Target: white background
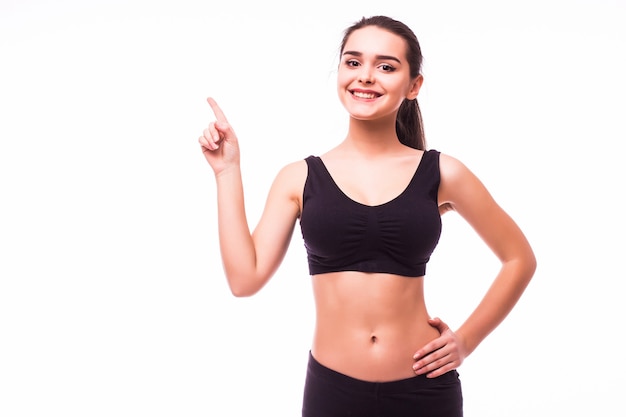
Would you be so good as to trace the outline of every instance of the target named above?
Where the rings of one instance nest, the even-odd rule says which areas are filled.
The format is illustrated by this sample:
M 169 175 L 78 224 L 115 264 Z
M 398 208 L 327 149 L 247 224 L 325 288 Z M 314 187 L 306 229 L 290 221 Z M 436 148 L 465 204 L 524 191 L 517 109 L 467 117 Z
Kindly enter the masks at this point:
M 328 3 L 275 1 L 60 1 L 0 0 L 0 416 L 298 416 L 313 321 L 313 308 L 304 251 L 298 227 L 283 267 L 263 290 L 253 298 L 237 299 L 229 293 L 221 267 L 216 235 L 215 186 L 211 171 L 201 154 L 196 139 L 212 117 L 205 97 L 216 97 L 240 136 L 250 226 L 256 225 L 271 180 L 283 164 L 328 150 L 343 138 L 347 118 L 335 95 L 335 65 L 342 31 L 361 16 L 384 13 L 408 23 L 419 37 L 425 57 L 425 84 L 420 95 L 429 146 L 458 157 L 474 170 L 528 235 L 540 263 L 535 277 L 516 309 L 460 368 L 467 416 L 517 416 L 624 415 L 624 237 L 624 142 L 626 3 L 622 1 L 345 1 Z M 426 276 L 430 312 L 457 327 L 478 301 L 498 269 L 495 259 L 457 215 L 444 216 L 444 233 Z

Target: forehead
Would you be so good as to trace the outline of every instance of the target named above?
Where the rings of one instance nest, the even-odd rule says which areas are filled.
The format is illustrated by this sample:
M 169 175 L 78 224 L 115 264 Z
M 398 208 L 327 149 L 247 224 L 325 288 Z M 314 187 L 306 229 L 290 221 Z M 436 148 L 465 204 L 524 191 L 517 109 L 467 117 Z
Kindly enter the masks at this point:
M 344 51 L 357 51 L 365 54 L 369 53 L 379 55 L 393 55 L 403 59 L 406 58 L 406 52 L 407 48 L 406 41 L 401 37 L 389 31 L 376 26 L 366 26 L 351 33 L 345 44 Z

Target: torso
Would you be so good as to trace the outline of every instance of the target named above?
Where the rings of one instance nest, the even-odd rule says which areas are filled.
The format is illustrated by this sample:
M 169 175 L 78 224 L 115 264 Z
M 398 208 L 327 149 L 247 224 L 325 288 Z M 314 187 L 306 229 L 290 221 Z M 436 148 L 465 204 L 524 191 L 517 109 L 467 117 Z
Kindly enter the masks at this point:
M 429 317 L 424 300 L 423 277 L 405 277 L 387 274 L 347 271 L 321 274 L 312 277 L 316 308 L 316 325 L 311 351 L 316 360 L 328 367 L 351 377 L 369 381 L 391 381 L 415 376 L 412 368 L 414 352 L 439 335 L 438 331 L 427 323 Z M 394 198 L 403 191 L 416 169 L 415 153 L 420 151 L 412 151 L 406 155 L 378 166 L 370 164 L 350 164 L 349 168 L 331 155 L 323 157 L 335 181 L 345 194 L 356 201 L 369 205 L 381 204 Z
M 425 306 L 423 290 L 423 278 L 408 278 L 385 274 L 368 274 L 357 272 L 339 272 L 313 276 L 313 286 L 316 303 L 316 325 L 311 352 L 316 359 L 325 366 L 352 377 L 369 381 L 391 381 L 415 376 L 412 369 L 414 352 L 439 335 L 438 331 L 426 323 L 429 317 Z

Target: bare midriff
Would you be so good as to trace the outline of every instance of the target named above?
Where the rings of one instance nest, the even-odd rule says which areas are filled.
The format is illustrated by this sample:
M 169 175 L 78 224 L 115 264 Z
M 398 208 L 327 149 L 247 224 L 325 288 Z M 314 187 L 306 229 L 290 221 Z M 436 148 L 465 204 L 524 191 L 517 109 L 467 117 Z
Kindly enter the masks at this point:
M 323 365 L 341 373 L 358 379 L 375 382 L 391 381 L 413 377 L 413 355 L 418 349 L 439 336 L 439 332 L 428 324 L 429 317 L 424 300 L 423 277 L 411 278 L 387 274 L 354 272 L 323 273 L 312 278 L 316 307 L 316 324 L 311 352 L 314 358 Z

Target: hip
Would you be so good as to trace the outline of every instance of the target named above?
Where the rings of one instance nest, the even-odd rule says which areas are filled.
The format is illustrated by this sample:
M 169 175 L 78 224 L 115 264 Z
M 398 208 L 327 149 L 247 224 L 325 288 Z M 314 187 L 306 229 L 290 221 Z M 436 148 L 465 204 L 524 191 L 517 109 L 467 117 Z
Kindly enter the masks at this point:
M 428 378 L 422 375 L 385 382 L 373 382 L 351 377 L 322 364 L 310 353 L 305 384 L 303 407 L 303 416 L 313 416 L 358 415 L 363 417 L 380 415 L 411 416 L 462 416 L 462 408 L 463 402 L 461 384 L 457 370 L 451 371 L 437 378 Z

